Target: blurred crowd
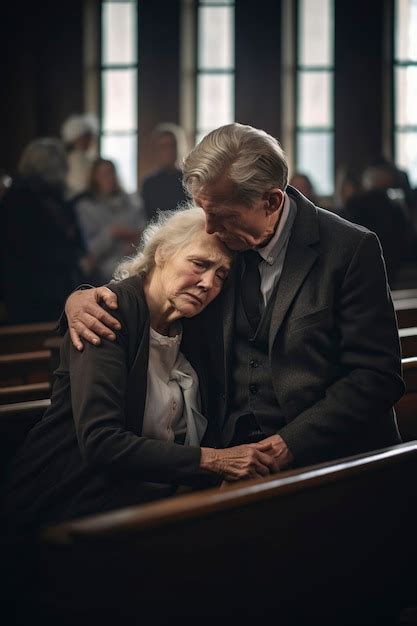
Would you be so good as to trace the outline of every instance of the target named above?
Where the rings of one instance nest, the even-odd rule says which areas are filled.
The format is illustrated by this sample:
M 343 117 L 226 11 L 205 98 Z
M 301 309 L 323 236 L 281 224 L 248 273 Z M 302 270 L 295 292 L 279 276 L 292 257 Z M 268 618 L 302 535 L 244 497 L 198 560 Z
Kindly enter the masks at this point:
M 161 124 L 156 127 L 151 138 L 156 169 L 143 180 L 140 190 L 129 194 L 123 189 L 115 161 L 98 157 L 98 122 L 92 114 L 71 115 L 62 125 L 61 138 L 40 138 L 33 141 L 23 150 L 15 176 L 0 169 L 0 210 L 2 226 L 0 233 L 0 302 L 4 303 L 4 312 L 0 313 L 0 322 L 10 324 L 54 320 L 59 317 L 66 298 L 75 287 L 83 283 L 97 285 L 109 282 L 116 266 L 122 258 L 133 254 L 143 229 L 159 210 L 172 209 L 186 200 L 182 185 L 180 164 L 185 152 L 184 132 L 175 124 Z M 406 174 L 393 163 L 382 158 L 368 165 L 360 175 L 344 167 L 338 172 L 333 203 L 319 197 L 309 176 L 301 171 L 292 175 L 290 183 L 314 203 L 333 211 L 344 218 L 374 231 L 378 236 L 383 250 L 390 286 L 395 288 L 405 267 L 417 267 L 417 191 L 411 187 Z
M 38 138 L 24 148 L 14 178 L 0 169 L 0 212 L 2 225 L 0 237 L 0 301 L 5 309 L 0 316 L 0 322 L 11 324 L 55 320 L 60 316 L 67 295 L 78 285 L 85 283 L 96 285 L 108 283 L 121 259 L 134 253 L 143 229 L 159 210 L 172 209 L 185 200 L 178 161 L 182 146 L 181 130 L 174 125 L 160 125 L 154 131 L 152 141 L 155 154 L 156 171 L 145 179 L 140 192 L 128 193 L 123 189 L 115 161 L 98 157 L 98 123 L 94 116 L 87 114 L 73 115 L 64 122 L 60 138 Z
M 383 251 L 390 288 L 409 286 L 401 283 L 401 277 L 407 275 L 407 270 L 411 270 L 411 275 L 416 278 L 417 254 L 417 190 L 411 187 L 407 174 L 390 161 L 380 158 L 366 167 L 361 174 L 354 173 L 347 167 L 341 167 L 337 175 L 334 202 L 326 207 L 349 221 L 365 227 L 377 234 Z M 295 172 L 289 182 L 315 204 L 322 205 L 311 180 L 305 173 Z

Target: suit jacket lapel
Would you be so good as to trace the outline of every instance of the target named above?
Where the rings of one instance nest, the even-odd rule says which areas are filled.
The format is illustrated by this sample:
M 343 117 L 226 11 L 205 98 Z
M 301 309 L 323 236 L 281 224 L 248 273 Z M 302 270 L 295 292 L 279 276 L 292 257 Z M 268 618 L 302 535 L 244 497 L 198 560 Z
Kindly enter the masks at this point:
M 138 336 L 138 343 L 135 350 L 129 356 L 129 368 L 126 397 L 126 412 L 127 428 L 140 435 L 142 431 L 147 389 L 147 377 L 149 353 L 149 333 L 150 323 L 148 310 L 142 289 L 141 281 L 138 286 L 139 292 L 138 297 L 143 304 L 143 311 L 144 319 L 141 328 L 137 328 Z
M 290 187 L 286 190 L 290 198 L 297 203 L 297 214 L 293 226 L 287 250 L 282 273 L 275 296 L 273 307 L 269 338 L 269 352 L 271 353 L 274 341 L 289 308 L 294 298 L 314 263 L 318 255 L 316 244 L 319 240 L 318 221 L 316 208 Z

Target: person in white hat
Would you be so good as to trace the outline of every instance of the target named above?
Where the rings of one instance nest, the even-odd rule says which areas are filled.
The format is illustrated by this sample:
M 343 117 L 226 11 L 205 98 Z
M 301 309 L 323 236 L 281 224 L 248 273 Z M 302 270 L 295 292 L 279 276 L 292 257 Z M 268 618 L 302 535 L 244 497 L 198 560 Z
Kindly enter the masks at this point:
M 67 185 L 69 197 L 73 197 L 85 191 L 87 186 L 92 164 L 96 156 L 96 141 L 98 134 L 98 123 L 96 117 L 91 114 L 71 115 L 64 123 L 61 130 L 62 137 L 68 152 L 68 166 Z

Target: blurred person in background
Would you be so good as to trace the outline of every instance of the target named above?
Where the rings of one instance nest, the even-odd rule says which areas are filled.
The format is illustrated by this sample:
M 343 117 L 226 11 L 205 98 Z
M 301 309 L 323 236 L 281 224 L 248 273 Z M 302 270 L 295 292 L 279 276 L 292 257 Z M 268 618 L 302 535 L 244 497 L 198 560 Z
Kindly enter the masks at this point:
M 10 186 L 11 186 L 12 180 L 5 170 L 0 169 L 0 208 L 1 206 L 1 200 Z M 6 318 L 6 313 L 4 305 L 4 299 L 3 276 L 3 272 L 0 266 L 0 322 Z
M 391 164 L 384 162 L 378 162 L 367 167 L 364 171 L 362 177 L 362 192 L 352 195 L 346 202 L 340 213 L 341 216 L 350 221 L 365 227 L 377 234 L 383 250 L 389 285 L 393 286 L 399 271 L 407 262 L 412 262 L 416 260 L 416 233 L 401 190 L 395 187 L 397 180 L 394 169 Z
M 396 164 L 384 157 L 380 157 L 370 165 L 364 175 L 372 176 L 374 180 L 372 187 L 385 190 L 392 189 L 398 190 L 397 196 L 404 206 L 410 215 L 410 217 L 414 216 L 417 209 L 415 195 L 409 181 L 407 173 L 399 168 Z
M 299 172 L 295 172 L 290 179 L 289 184 L 294 187 L 304 195 L 310 201 L 315 204 L 317 203 L 317 195 L 313 184 L 310 178 L 306 174 Z
M 90 281 L 99 284 L 110 281 L 115 268 L 123 257 L 133 253 L 133 249 L 137 244 L 145 223 L 141 202 L 138 196 L 125 193 L 121 187 L 114 163 L 109 160 L 98 158 L 93 164 L 86 193 L 76 200 L 75 205 L 79 221 L 88 250 L 95 260 L 95 271 Z
M 96 144 L 98 133 L 98 123 L 96 117 L 91 114 L 71 115 L 64 123 L 61 130 L 62 137 L 68 154 L 68 171 L 66 181 L 68 189 L 68 196 L 73 197 L 85 191 L 87 187 L 91 168 L 93 162 L 96 157 Z
M 152 138 L 157 170 L 144 179 L 142 190 L 142 194 L 146 219 L 150 222 L 159 210 L 174 210 L 178 204 L 183 202 L 187 199 L 182 184 L 182 173 L 178 165 L 185 150 L 184 130 L 174 124 L 160 124 L 154 129 Z
M 12 180 L 5 170 L 0 169 L 0 201 L 12 183 Z
M 335 205 L 334 209 L 336 213 L 341 213 L 349 200 L 353 197 L 361 193 L 362 189 L 360 178 L 350 167 L 342 165 L 338 170 L 336 175 L 335 196 Z
M 65 198 L 65 181 L 67 173 L 67 159 L 63 145 L 56 139 L 42 138 L 32 142 L 25 148 L 18 166 L 18 174 L 1 202 L 2 225 L 0 238 L 2 259 L 4 298 L 9 323 L 18 323 L 53 320 L 59 316 L 66 297 L 84 279 L 89 263 L 82 237 L 72 205 Z

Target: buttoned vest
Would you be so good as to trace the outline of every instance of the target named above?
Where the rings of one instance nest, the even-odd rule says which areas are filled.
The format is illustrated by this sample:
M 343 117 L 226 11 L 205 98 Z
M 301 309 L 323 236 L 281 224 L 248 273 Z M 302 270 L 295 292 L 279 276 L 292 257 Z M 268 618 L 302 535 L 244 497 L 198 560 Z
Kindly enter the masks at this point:
M 222 436 L 222 445 L 228 445 L 233 437 L 237 421 L 243 416 L 249 414 L 253 415 L 259 427 L 267 436 L 275 433 L 286 424 L 273 388 L 269 358 L 269 333 L 277 285 L 263 313 L 257 330 L 254 335 L 243 308 L 239 288 L 235 311 L 235 332 L 232 343 L 232 362 L 231 387 Z

